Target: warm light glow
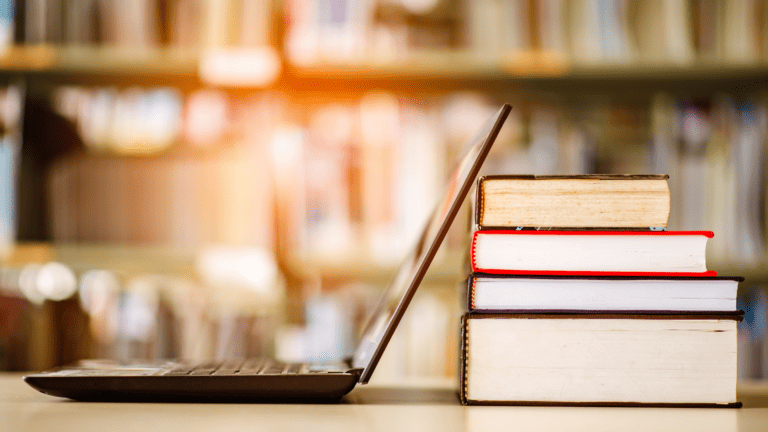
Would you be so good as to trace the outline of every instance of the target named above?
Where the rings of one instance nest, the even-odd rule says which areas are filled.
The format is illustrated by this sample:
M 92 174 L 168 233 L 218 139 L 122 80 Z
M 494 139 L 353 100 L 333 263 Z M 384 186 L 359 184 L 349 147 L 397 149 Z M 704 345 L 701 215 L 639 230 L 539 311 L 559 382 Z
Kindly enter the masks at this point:
M 272 254 L 262 249 L 256 248 L 220 247 L 216 248 L 210 248 L 201 253 L 197 265 L 198 272 L 207 283 L 212 286 L 221 286 L 235 288 L 245 288 L 269 298 L 273 296 L 277 279 L 277 268 L 275 260 Z
M 120 283 L 117 277 L 113 272 L 106 270 L 92 270 L 87 272 L 82 276 L 79 294 L 81 305 L 86 312 L 91 315 L 98 315 L 103 313 L 106 309 L 110 301 L 110 298 L 116 295 L 120 288 Z
M 35 263 L 31 263 L 23 267 L 19 275 L 19 287 L 26 299 L 35 304 L 42 304 L 45 300 L 45 295 L 39 291 L 36 282 L 37 276 L 42 265 Z
M 273 47 L 262 47 L 260 48 L 216 49 L 206 53 L 201 57 L 199 65 L 199 73 L 202 80 L 209 84 L 222 86 L 243 87 L 266 87 L 273 83 L 279 76 L 281 69 L 281 64 L 279 55 Z
M 400 2 L 406 9 L 412 13 L 419 14 L 425 14 L 429 12 L 435 8 L 439 2 L 439 0 L 400 0 Z
M 77 280 L 72 270 L 64 264 L 56 262 L 51 262 L 42 266 L 37 273 L 35 280 L 36 287 L 39 292 L 49 299 L 55 301 L 60 301 L 68 298 L 74 294 L 77 288 Z

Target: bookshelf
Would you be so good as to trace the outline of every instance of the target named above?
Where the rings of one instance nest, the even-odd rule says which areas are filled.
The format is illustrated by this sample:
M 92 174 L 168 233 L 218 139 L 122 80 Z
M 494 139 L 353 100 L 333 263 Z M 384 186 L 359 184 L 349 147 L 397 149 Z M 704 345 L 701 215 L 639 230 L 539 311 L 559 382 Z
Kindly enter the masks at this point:
M 546 158 L 546 140 L 576 132 L 591 145 L 593 165 L 570 165 L 556 169 L 637 172 L 648 169 L 648 153 L 658 127 L 653 123 L 660 95 L 681 107 L 683 99 L 710 102 L 724 95 L 764 102 L 768 83 L 768 55 L 764 23 L 746 23 L 743 10 L 719 11 L 730 18 L 726 27 L 687 19 L 680 9 L 663 11 L 655 24 L 637 11 L 653 6 L 652 1 L 640 0 L 614 16 L 621 28 L 586 22 L 576 8 L 589 6 L 595 2 L 540 1 L 440 0 L 432 12 L 420 12 L 407 9 L 408 2 L 374 1 L 362 15 L 348 14 L 332 38 L 323 33 L 329 26 L 320 16 L 296 14 L 318 3 L 314 0 L 224 0 L 210 3 L 197 16 L 167 11 L 165 18 L 180 16 L 196 33 L 162 39 L 159 35 L 141 35 L 139 43 L 131 42 L 135 34 L 111 34 L 111 27 L 125 30 L 134 19 L 85 17 L 110 32 L 80 40 L 44 37 L 26 43 L 18 38 L 0 54 L 0 82 L 23 82 L 29 93 L 55 99 L 57 89 L 76 86 L 81 96 L 108 95 L 110 104 L 133 103 L 159 87 L 171 88 L 181 107 L 175 114 L 184 122 L 190 96 L 203 91 L 205 103 L 224 101 L 225 130 L 214 140 L 192 144 L 180 127 L 168 141 L 147 151 L 110 142 L 86 143 L 84 150 L 72 157 L 58 179 L 68 193 L 74 190 L 68 179 L 78 177 L 98 191 L 79 200 L 99 202 L 104 215 L 116 209 L 141 208 L 145 215 L 139 223 L 150 227 L 156 237 L 136 238 L 141 229 L 119 222 L 102 224 L 104 216 L 92 217 L 69 234 L 45 244 L 52 254 L 78 273 L 93 268 L 110 268 L 127 278 L 150 272 L 188 278 L 195 275 L 195 254 L 205 242 L 235 242 L 262 237 L 261 243 L 275 250 L 293 300 L 302 301 L 304 281 L 319 279 L 331 289 L 354 280 L 377 286 L 387 282 L 396 265 L 374 260 L 368 239 L 361 239 L 366 249 L 327 254 L 334 259 L 311 258 L 302 249 L 308 242 L 295 241 L 293 227 L 306 207 L 307 196 L 294 197 L 301 166 L 286 170 L 284 190 L 261 195 L 245 206 L 241 196 L 253 197 L 263 179 L 253 180 L 252 172 L 268 172 L 267 154 L 249 152 L 254 148 L 303 149 L 324 163 L 360 156 L 366 147 L 357 134 L 338 146 L 314 143 L 313 114 L 326 108 L 356 114 L 370 95 L 386 94 L 384 104 L 396 101 L 395 118 L 417 111 L 433 136 L 436 146 L 428 150 L 448 162 L 462 139 L 438 133 L 451 124 L 434 120 L 455 95 L 490 106 L 500 101 L 514 103 L 518 117 L 501 147 L 511 161 L 528 152 L 519 164 Z M 226 56 L 212 62 L 222 76 L 236 75 L 238 54 L 265 52 L 273 68 L 265 81 L 212 80 L 205 72 L 217 54 Z M 765 257 L 743 261 L 728 255 L 709 264 L 722 275 L 744 275 L 749 286 L 768 284 L 768 264 Z M 426 275 L 428 284 L 453 288 L 463 277 L 464 252 L 454 244 Z M 297 56 L 291 41 L 302 27 L 318 43 L 308 57 Z M 129 185 L 164 184 L 147 202 L 134 195 L 121 202 Z M 759 40 L 744 55 L 739 33 L 729 26 L 741 21 Z M 261 5 L 250 10 L 254 32 L 243 42 L 247 28 L 234 11 L 236 5 Z M 677 51 L 645 43 L 656 33 L 666 41 L 679 41 L 685 47 Z M 359 240 L 371 232 L 358 213 L 349 237 Z M 397 198 L 353 212 L 391 212 Z M 600 40 L 598 57 L 585 56 L 584 40 Z M 224 179 L 234 174 L 250 186 L 231 191 Z M 552 116 L 558 133 L 534 141 L 535 129 L 552 127 Z M 710 30 L 723 41 L 717 50 L 701 42 Z M 177 184 L 193 184 L 170 212 L 167 202 L 178 198 Z M 198 202 L 189 197 L 199 191 L 212 197 L 228 196 L 222 201 Z M 270 226 L 268 233 L 252 233 L 255 218 Z M 351 179 L 367 170 L 342 166 Z M 678 8 L 697 1 L 670 0 L 667 7 Z M 154 2 L 141 0 L 119 10 L 141 8 Z M 609 46 L 614 37 L 634 49 Z M 288 137 L 277 144 L 267 137 L 280 133 Z M 363 193 L 358 182 L 347 197 Z M 87 121 L 84 130 L 104 132 Z M 380 35 L 393 44 L 380 49 Z M 203 109 L 202 123 L 215 116 Z M 170 2 L 184 8 L 196 1 Z M 305 136 L 298 146 L 291 136 Z M 668 33 L 678 27 L 689 33 Z M 432 175 L 446 167 L 431 167 Z M 320 154 L 331 147 L 336 154 Z M 350 7 L 361 2 L 339 2 Z M 324 182 L 309 179 L 304 185 Z M 413 127 L 414 136 L 425 131 Z M 506 25 L 515 35 L 502 32 Z M 574 143 L 560 138 L 559 145 Z M 103 235 L 120 230 L 120 236 Z M 350 49 L 349 42 L 363 41 Z M 251 105 L 244 101 L 263 98 Z

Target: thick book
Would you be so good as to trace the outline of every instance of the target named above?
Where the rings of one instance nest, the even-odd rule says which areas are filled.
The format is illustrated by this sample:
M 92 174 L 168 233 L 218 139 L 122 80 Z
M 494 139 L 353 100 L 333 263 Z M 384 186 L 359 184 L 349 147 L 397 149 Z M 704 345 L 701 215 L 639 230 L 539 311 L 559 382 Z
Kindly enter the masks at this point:
M 716 272 L 706 270 L 705 250 L 707 241 L 714 233 L 705 231 L 562 231 L 488 230 L 475 232 L 472 240 L 470 258 L 473 272 L 504 274 L 614 275 L 627 276 L 716 276 Z
M 648 313 L 702 313 L 733 312 L 737 310 L 737 289 L 742 277 L 659 277 L 637 276 L 569 276 L 547 275 L 506 275 L 474 273 L 467 278 L 467 308 L 469 312 L 490 313 L 583 312 Z
M 584 228 L 633 228 L 666 227 L 670 211 L 670 194 L 666 175 L 593 175 L 571 176 L 529 176 L 486 176 L 479 179 L 475 204 L 475 220 L 480 229 L 503 229 L 522 227 Z
M 737 365 L 737 323 L 743 316 L 739 313 L 706 315 L 598 314 L 467 314 L 462 317 L 461 348 L 460 399 L 465 404 L 514 405 L 549 405 L 739 407 L 736 397 Z

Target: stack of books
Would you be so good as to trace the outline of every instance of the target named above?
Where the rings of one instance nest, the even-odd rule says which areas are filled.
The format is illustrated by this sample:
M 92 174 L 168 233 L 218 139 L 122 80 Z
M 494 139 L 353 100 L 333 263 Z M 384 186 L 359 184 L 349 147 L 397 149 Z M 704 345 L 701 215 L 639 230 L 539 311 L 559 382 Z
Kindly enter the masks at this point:
M 705 247 L 713 232 L 665 231 L 671 202 L 666 176 L 492 176 L 479 179 L 475 204 L 475 230 L 471 247 L 472 273 L 467 280 L 467 313 L 462 317 L 460 395 L 464 404 L 719 406 L 736 407 L 737 351 L 737 324 L 743 314 L 736 309 L 737 284 L 742 278 L 718 277 L 706 268 Z

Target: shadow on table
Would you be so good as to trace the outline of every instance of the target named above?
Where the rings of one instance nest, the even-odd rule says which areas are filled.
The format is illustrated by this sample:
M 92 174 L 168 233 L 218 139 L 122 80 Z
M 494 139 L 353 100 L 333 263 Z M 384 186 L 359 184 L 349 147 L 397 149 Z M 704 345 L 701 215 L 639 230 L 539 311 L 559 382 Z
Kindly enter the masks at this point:
M 752 394 L 748 395 L 740 395 L 739 399 L 743 404 L 743 408 L 768 408 L 768 394 L 759 395 Z
M 359 386 L 341 400 L 342 404 L 394 405 L 402 404 L 415 405 L 459 405 L 459 399 L 457 391 L 453 389 L 421 389 L 399 388 L 373 387 Z

